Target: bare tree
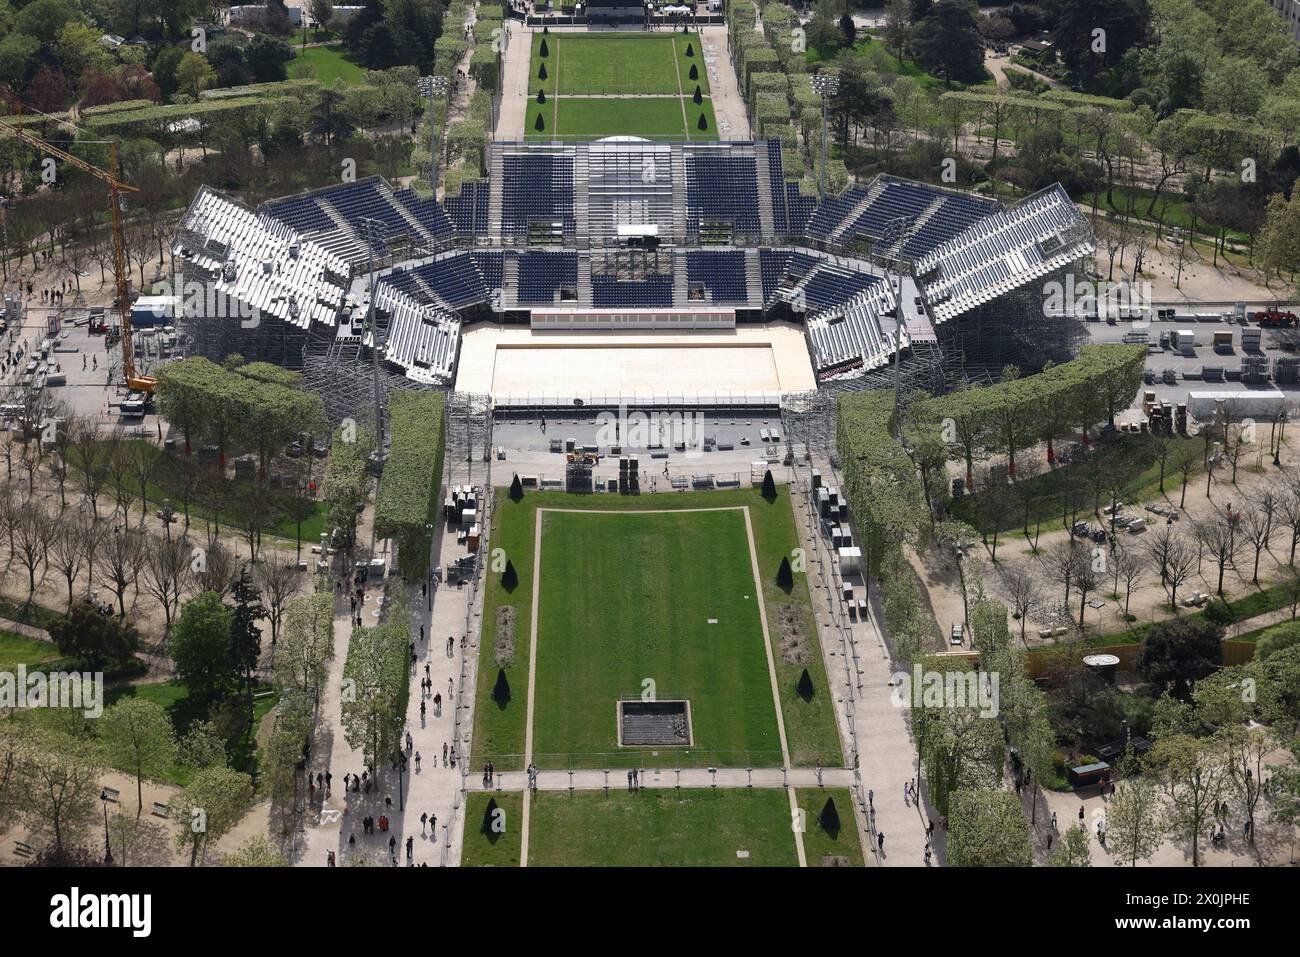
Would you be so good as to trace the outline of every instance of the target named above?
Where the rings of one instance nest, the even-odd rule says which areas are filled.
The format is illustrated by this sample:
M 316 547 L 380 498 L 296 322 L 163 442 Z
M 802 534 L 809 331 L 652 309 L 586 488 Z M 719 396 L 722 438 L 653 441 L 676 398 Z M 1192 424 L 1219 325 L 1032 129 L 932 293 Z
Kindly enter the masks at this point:
M 1088 594 L 1096 590 L 1099 585 L 1099 574 L 1104 571 L 1104 550 L 1099 547 L 1095 547 L 1090 555 L 1086 550 L 1082 551 L 1076 565 L 1074 576 L 1076 588 L 1080 594 L 1080 604 L 1079 627 L 1082 632 L 1085 625 L 1085 617 Z
M 1261 553 L 1268 547 L 1272 524 L 1269 516 L 1257 508 L 1250 507 L 1235 515 L 1237 519 L 1242 536 L 1249 542 L 1253 549 L 1253 563 L 1252 582 L 1258 585 L 1258 573 Z
M 34 501 L 29 500 L 23 507 L 23 513 L 14 530 L 14 551 L 21 565 L 27 570 L 29 581 L 27 604 L 31 603 L 37 587 L 44 580 L 47 555 L 53 524 L 47 512 Z M 37 577 L 38 569 L 42 573 Z
M 1019 622 L 1021 642 L 1027 649 L 1026 633 L 1027 621 L 1030 614 L 1037 606 L 1041 598 L 1041 588 L 1033 569 L 1028 563 L 1022 564 L 1004 564 L 1001 568 L 1003 590 L 1009 601 L 1012 611 Z
M 157 469 L 159 452 L 148 440 L 140 440 L 130 444 L 130 465 L 132 474 L 138 485 L 142 502 L 141 507 L 141 525 L 146 521 L 148 508 L 148 491 L 149 485 Z
M 1199 567 L 1199 558 L 1196 550 L 1189 541 L 1182 537 L 1178 537 L 1169 551 L 1166 568 L 1166 577 L 1168 582 L 1171 607 L 1177 614 L 1177 592 L 1180 586 L 1190 580 Z
M 75 424 L 72 441 L 74 461 L 80 474 L 82 485 L 93 512 L 97 513 L 99 495 L 107 479 L 107 450 L 104 444 L 100 441 L 96 427 L 92 421 L 83 419 Z
M 142 536 L 137 532 L 124 527 L 104 536 L 103 554 L 106 578 L 117 598 L 119 609 L 119 617 L 125 618 L 124 595 L 129 587 L 137 583 L 144 552 L 144 544 Z
M 217 539 L 202 549 L 194 568 L 194 576 L 197 587 L 202 591 L 211 591 L 223 596 L 228 592 L 239 573 L 240 565 L 233 552 Z M 192 552 L 192 546 L 187 543 L 187 548 Z
M 164 648 L 170 635 L 173 611 L 178 605 L 191 577 L 192 545 L 188 539 L 150 536 L 147 541 L 143 573 L 147 591 L 159 602 L 164 612 L 165 622 L 163 642 Z
M 1044 563 L 1054 581 L 1064 585 L 1064 601 L 1068 606 L 1072 586 L 1078 573 L 1080 562 L 1086 559 L 1086 551 L 1071 539 L 1057 543 L 1048 552 L 1044 559 Z
M 108 443 L 105 466 L 115 492 L 117 510 L 121 512 L 123 525 L 129 524 L 129 516 L 133 493 L 131 486 L 133 456 L 131 450 L 129 441 L 118 430 Z
M 99 519 L 97 515 L 92 512 L 85 515 L 79 526 L 87 569 L 87 591 L 89 595 L 94 579 L 94 567 L 96 558 L 104 548 L 106 539 L 111 530 L 109 524 Z
M 1227 517 L 1217 516 L 1195 523 L 1194 533 L 1199 544 L 1215 561 L 1218 569 L 1217 594 L 1223 596 L 1223 581 L 1225 568 L 1234 561 L 1238 546 L 1235 531 Z
M 82 520 L 74 519 L 53 523 L 49 551 L 49 562 L 63 577 L 67 585 L 69 610 L 73 603 L 73 583 L 85 560 L 84 536 L 81 528 Z
M 273 651 L 278 638 L 281 623 L 288 603 L 298 589 L 302 576 L 295 560 L 273 550 L 256 568 L 256 581 L 262 593 L 263 601 L 271 627 L 271 642 Z
M 1131 595 L 1134 589 L 1140 584 L 1146 573 L 1146 565 L 1141 555 L 1132 548 L 1124 548 L 1118 555 L 1115 561 L 1118 577 L 1124 584 L 1124 616 L 1128 620 Z

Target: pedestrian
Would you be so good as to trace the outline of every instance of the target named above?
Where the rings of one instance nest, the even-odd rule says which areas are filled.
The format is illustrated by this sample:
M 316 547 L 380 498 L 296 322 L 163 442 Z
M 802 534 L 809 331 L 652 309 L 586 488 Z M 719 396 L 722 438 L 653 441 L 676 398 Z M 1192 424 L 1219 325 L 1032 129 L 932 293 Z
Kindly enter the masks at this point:
M 422 623 L 420 626 L 420 641 L 423 642 L 425 638 L 425 628 Z
M 426 678 L 430 678 L 430 665 L 427 661 L 425 664 L 425 674 Z
M 932 851 L 930 845 L 927 843 L 924 850 L 924 857 L 925 865 L 928 866 L 931 864 Z
M 1053 833 L 1051 831 L 1047 836 L 1046 850 L 1050 851 L 1053 843 Z
M 394 854 L 394 861 L 395 859 L 395 850 L 397 842 L 395 836 L 391 836 L 388 845 L 390 850 L 390 854 Z
M 628 789 L 630 793 L 633 789 L 633 773 L 630 769 L 627 773 Z
M 331 868 L 336 867 L 336 862 L 335 853 L 332 851 L 327 851 L 327 866 Z
M 442 750 L 442 758 L 443 766 L 446 767 L 448 760 L 448 747 L 447 742 L 444 742 Z
M 885 836 L 884 832 L 879 832 L 877 835 L 878 848 L 882 853 L 885 840 Z
M 413 837 L 408 835 L 406 842 L 406 858 L 409 866 L 413 859 Z
M 868 791 L 868 799 L 869 805 L 873 804 L 874 795 L 874 791 L 870 788 Z
M 452 636 L 448 636 L 447 640 L 446 649 L 446 655 L 448 658 L 452 657 L 453 651 L 453 646 L 454 642 Z
M 1081 824 L 1085 821 L 1085 807 L 1081 804 L 1078 814 L 1078 818 Z
M 405 737 L 406 749 L 409 753 L 413 746 L 413 739 L 408 729 Z
M 422 724 L 424 720 L 426 715 L 426 703 L 422 700 L 420 704 L 420 713 Z
M 422 828 L 422 834 L 423 834 L 427 823 L 428 817 L 427 813 L 422 813 L 420 817 Z
M 418 774 L 421 768 L 421 757 L 419 752 L 416 752 L 414 760 L 415 762 L 415 769 Z
M 351 832 L 349 839 L 349 844 L 350 848 L 354 848 L 356 843 L 355 838 L 355 832 Z
M 1054 832 L 1058 829 L 1057 816 L 1057 812 L 1053 810 L 1051 817 L 1051 827 Z
M 326 793 L 329 794 L 332 789 L 332 773 L 326 771 L 325 776 L 325 785 Z M 346 791 L 346 785 L 345 788 Z
M 432 838 L 436 839 L 436 833 L 437 821 L 436 814 L 430 812 L 429 816 L 430 828 L 430 834 Z
M 910 780 L 904 784 L 904 797 L 905 805 L 910 806 Z

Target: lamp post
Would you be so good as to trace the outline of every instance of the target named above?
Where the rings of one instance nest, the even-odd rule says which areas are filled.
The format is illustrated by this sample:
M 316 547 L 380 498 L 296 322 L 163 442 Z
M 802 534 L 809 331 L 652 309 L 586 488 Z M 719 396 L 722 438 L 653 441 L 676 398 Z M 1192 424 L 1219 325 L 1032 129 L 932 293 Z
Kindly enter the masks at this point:
M 825 199 L 825 175 L 828 158 L 828 105 L 829 99 L 837 94 L 840 80 L 838 75 L 826 73 L 815 73 L 811 78 L 813 89 L 821 96 L 823 125 L 822 134 L 822 160 L 818 177 L 819 199 Z
M 898 254 L 894 257 L 895 273 L 897 280 L 894 314 L 896 325 L 894 359 L 894 383 L 895 437 L 901 444 L 902 432 L 900 407 L 901 359 L 901 332 L 904 320 L 903 315 L 903 294 L 904 260 L 902 253 L 903 247 L 920 226 L 915 217 L 901 216 L 891 220 L 886 224 L 885 234 L 872 251 L 880 250 L 882 246 L 886 247 L 886 256 L 888 245 L 898 244 Z
M 114 862 L 112 856 L 109 835 L 107 804 L 109 799 L 107 790 L 101 790 L 100 798 L 103 809 L 104 821 L 105 847 L 105 855 L 104 862 L 106 866 L 112 866 Z

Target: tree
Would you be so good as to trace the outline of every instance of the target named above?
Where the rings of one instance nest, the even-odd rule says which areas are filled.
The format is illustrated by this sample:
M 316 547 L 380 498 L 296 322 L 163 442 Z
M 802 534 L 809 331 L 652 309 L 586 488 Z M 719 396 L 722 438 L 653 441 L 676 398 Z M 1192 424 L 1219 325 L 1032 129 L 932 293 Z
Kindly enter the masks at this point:
M 1060 843 L 1051 855 L 1050 865 L 1054 867 L 1087 867 L 1091 865 L 1090 852 L 1090 836 L 1086 828 L 1081 824 L 1067 828 Z
M 241 570 L 233 589 L 234 606 L 229 635 L 231 661 L 236 670 L 242 674 L 245 691 L 246 719 L 250 730 L 253 720 L 253 692 L 261 648 L 261 631 L 256 622 L 267 613 L 261 601 L 261 596 L 246 567 Z
M 1026 867 L 1032 864 L 1033 856 L 1028 829 L 1018 798 L 1006 790 L 955 790 L 950 797 L 948 858 L 950 866 L 959 867 L 999 866 L 1004 867 Z
M 102 758 L 96 746 L 61 732 L 46 732 L 30 742 L 22 754 L 20 769 L 21 814 L 29 829 L 51 837 L 56 855 L 74 842 L 93 822 L 98 810 L 99 778 L 103 772 Z
M 954 80 L 969 83 L 979 82 L 984 78 L 983 55 L 983 44 L 971 6 L 961 0 L 940 0 L 912 30 L 911 47 L 916 60 L 930 72 L 941 77 L 948 83 Z
M 238 672 L 228 650 L 234 611 L 222 603 L 221 597 L 214 592 L 208 591 L 199 594 L 185 603 L 176 621 L 170 649 L 178 679 L 189 691 L 197 708 L 204 709 L 221 700 L 238 685 Z
M 304 692 L 318 692 L 326 678 L 326 664 L 333 653 L 333 598 L 328 592 L 293 598 L 286 608 L 284 631 L 275 655 L 275 670 L 276 680 L 282 688 L 291 688 Z
M 405 719 L 408 692 L 410 612 L 398 596 L 387 605 L 387 620 L 377 627 L 353 629 L 344 669 L 344 692 L 342 706 L 342 721 L 346 739 L 353 749 L 362 751 L 365 763 L 375 763 L 398 751 L 399 734 Z
M 256 580 L 263 599 L 266 617 L 271 626 L 271 643 L 274 650 L 278 640 L 280 628 L 288 602 L 297 590 L 301 574 L 296 562 L 287 556 L 277 553 L 262 561 L 256 568 Z
M 125 617 L 124 596 L 127 589 L 137 581 L 144 552 L 144 539 L 140 533 L 125 528 L 106 537 L 104 551 L 104 563 L 107 579 L 117 598 L 120 619 Z
M 266 838 L 260 835 L 250 838 L 234 851 L 224 856 L 221 863 L 226 867 L 264 868 L 289 867 L 289 861 L 282 852 Z M 323 3 L 328 4 L 328 0 L 313 0 L 314 3 Z
M 1194 534 L 1202 549 L 1215 561 L 1218 570 L 1217 595 L 1223 596 L 1223 579 L 1226 566 L 1234 562 L 1240 545 L 1232 521 L 1225 517 L 1214 517 L 1195 523 Z
M 249 775 L 226 768 L 208 768 L 197 773 L 189 784 L 174 796 L 169 803 L 169 816 L 177 827 L 176 845 L 180 849 L 190 848 L 190 866 L 195 866 L 202 858 L 208 846 L 217 840 L 234 826 L 253 801 L 253 786 Z
M 147 590 L 158 601 L 164 612 L 165 622 L 163 641 L 165 645 L 172 632 L 172 617 L 191 578 L 192 552 L 188 539 L 152 536 L 144 553 L 144 576 Z
M 97 669 L 107 662 L 120 663 L 130 659 L 139 646 L 140 638 L 134 623 L 107 616 L 89 602 L 76 602 L 66 614 L 51 621 L 47 628 L 61 654 L 84 662 L 92 668 Z
M 176 754 L 176 745 L 170 720 L 161 705 L 145 699 L 132 696 L 123 698 L 105 711 L 100 727 L 100 735 L 109 763 L 127 770 L 137 778 L 138 817 L 143 811 L 142 781 L 144 777 L 159 777 L 166 771 Z
M 1272 729 L 1263 725 L 1249 727 L 1242 723 L 1233 723 L 1220 729 L 1216 736 L 1223 749 L 1223 759 L 1228 772 L 1227 788 L 1231 790 L 1240 802 L 1250 824 L 1249 841 L 1254 845 L 1256 815 L 1263 792 L 1264 782 L 1270 770 L 1267 759 L 1278 747 L 1279 741 Z
M 1191 844 L 1193 866 L 1200 866 L 1199 840 L 1213 820 L 1213 812 L 1222 797 L 1227 778 L 1227 772 L 1215 742 L 1209 739 L 1198 739 L 1182 733 L 1159 738 L 1148 756 L 1147 763 L 1154 771 L 1169 803 L 1169 831 L 1174 836 Z
M 1158 622 L 1148 633 L 1144 640 L 1136 662 L 1137 671 L 1160 692 L 1168 688 L 1174 698 L 1184 701 L 1190 699 L 1191 689 L 1196 681 L 1214 672 L 1222 662 L 1222 629 L 1208 621 L 1192 619 L 1175 619 Z
M 183 54 L 175 70 L 175 80 L 178 91 L 198 99 L 200 93 L 214 84 L 217 79 L 216 71 L 208 60 L 200 54 L 192 51 Z
M 1118 864 L 1127 863 L 1135 868 L 1138 861 L 1149 859 L 1161 845 L 1166 835 L 1166 820 L 1156 784 L 1144 778 L 1138 777 L 1121 782 L 1112 793 L 1107 814 L 1107 831 L 1110 849 Z
M 764 499 L 770 502 L 775 501 L 777 493 L 773 476 L 769 468 L 765 472 L 761 488 L 761 493 Z
M 501 578 L 501 586 L 508 592 L 512 592 L 518 586 L 518 576 L 511 560 L 507 559 L 506 565 Z
M 68 592 L 68 608 L 73 606 L 73 583 L 85 559 L 85 539 L 81 529 L 85 519 L 76 518 L 70 521 L 65 521 L 52 526 L 53 538 L 49 546 L 49 563 L 64 577 Z

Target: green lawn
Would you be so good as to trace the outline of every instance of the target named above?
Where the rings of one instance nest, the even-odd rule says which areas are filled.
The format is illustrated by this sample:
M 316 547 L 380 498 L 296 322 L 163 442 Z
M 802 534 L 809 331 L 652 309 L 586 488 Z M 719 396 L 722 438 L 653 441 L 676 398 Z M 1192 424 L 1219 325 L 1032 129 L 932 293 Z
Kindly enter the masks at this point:
M 805 811 L 804 820 L 805 828 L 803 836 L 807 866 L 811 867 L 832 866 L 863 866 L 862 846 L 849 790 L 844 788 L 797 789 L 796 798 L 799 807 Z M 829 832 L 820 824 L 820 817 L 828 799 L 834 801 L 840 824 L 839 831 Z
M 504 792 L 492 795 L 476 792 L 468 794 L 465 806 L 464 834 L 461 866 L 470 867 L 492 866 L 517 867 L 520 859 L 522 822 L 522 794 L 518 792 Z M 488 801 L 491 796 L 505 815 L 500 819 L 504 826 L 504 831 L 500 833 L 485 829 L 484 825 Z
M 743 514 L 740 510 L 649 513 L 547 513 L 543 516 L 539 637 L 534 734 L 536 762 L 540 767 L 625 767 L 646 760 L 687 765 L 780 767 L 782 759 Z M 619 749 L 616 730 L 616 701 L 640 698 L 646 681 L 654 681 L 657 698 L 690 700 L 694 747 L 650 756 L 642 749 Z
M 798 866 L 788 794 L 782 789 L 687 789 L 643 790 L 636 793 L 613 789 L 608 792 L 537 792 L 531 799 L 529 847 L 529 866 L 600 866 L 623 867 L 679 866 Z
M 698 34 L 628 34 L 603 32 L 591 34 L 534 34 L 531 56 L 529 95 L 535 97 L 539 87 L 548 94 L 680 94 L 691 92 L 697 83 L 705 95 L 709 92 L 708 79 Z M 547 43 L 548 55 L 541 57 L 541 44 Z M 689 79 L 692 65 L 696 68 L 697 79 Z M 540 75 L 543 65 L 547 74 L 543 80 Z M 689 46 L 693 56 L 685 55 Z
M 621 581 L 629 556 L 637 554 L 625 538 L 578 542 L 580 562 L 544 540 L 544 555 L 558 556 L 545 568 L 541 606 L 544 622 L 556 623 L 560 634 L 543 633 L 538 669 L 539 704 L 535 751 L 610 751 L 615 739 L 615 697 L 624 694 L 639 697 L 642 678 L 655 677 L 659 698 L 669 698 L 698 676 L 657 675 L 644 669 L 668 666 L 713 667 L 719 656 L 699 643 L 701 627 L 710 641 L 739 641 L 722 615 L 699 610 L 726 604 L 754 619 L 758 611 L 734 593 L 719 597 L 717 562 L 726 569 L 731 588 L 743 581 L 739 595 L 752 594 L 752 575 L 739 514 L 723 513 L 722 530 L 738 554 L 720 554 L 717 543 L 696 544 L 702 528 L 713 530 L 719 523 L 693 524 L 702 516 L 664 516 L 709 557 L 682 556 L 697 577 L 651 565 L 665 555 L 692 551 L 641 529 L 637 535 L 651 538 L 639 567 L 649 569 L 636 581 Z M 749 506 L 774 651 L 779 692 L 793 764 L 836 766 L 844 761 L 821 655 L 817 648 L 806 577 L 798 572 L 789 595 L 774 584 L 781 557 L 800 544 L 788 495 L 784 491 L 770 504 L 755 490 L 634 496 L 573 497 L 558 493 L 531 493 L 513 503 L 501 488 L 494 508 L 491 549 L 502 548 L 516 570 L 519 582 L 512 593 L 503 589 L 500 573 L 488 574 L 473 738 L 475 764 L 491 760 L 501 771 L 523 768 L 532 593 L 534 526 L 537 508 L 648 509 L 696 509 L 740 505 Z M 704 714 L 694 714 L 697 747 L 715 750 L 760 747 L 779 756 L 765 655 L 750 644 L 740 661 L 723 660 L 723 673 L 712 675 L 703 693 L 723 700 L 718 689 L 754 688 L 757 701 L 731 702 L 731 708 L 755 715 L 753 722 L 713 715 L 706 698 Z M 579 715 L 561 716 L 559 732 L 584 734 L 582 744 L 568 742 L 545 727 L 557 706 L 547 704 L 548 695 L 562 701 L 575 694 L 562 665 L 548 661 L 552 651 L 601 683 Z M 514 659 L 505 668 L 512 695 L 503 707 L 490 697 L 499 666 L 494 655 L 499 609 L 514 608 Z M 672 645 L 646 636 L 639 623 L 676 628 L 679 620 L 689 628 L 674 633 Z M 574 646 L 576 642 L 614 642 L 619 658 Z M 563 618 L 563 606 L 595 610 L 593 619 L 577 623 Z M 807 702 L 795 690 L 805 666 L 816 690 Z M 705 763 L 675 750 L 661 751 L 665 767 L 681 757 L 684 764 Z M 645 516 L 575 516 L 589 523 L 621 521 Z M 612 602 L 636 601 L 630 616 L 609 610 Z M 781 642 L 782 628 L 801 637 L 801 641 Z M 702 731 L 732 739 L 705 743 Z M 584 525 L 573 522 L 563 541 L 575 541 L 574 529 Z M 709 617 L 720 618 L 719 626 L 706 625 Z M 547 604 L 552 586 L 560 595 Z
M 288 67 L 291 74 L 295 65 L 310 65 L 314 72 L 314 78 L 327 86 L 339 78 L 350 84 L 359 84 L 364 81 L 366 71 L 364 67 L 352 61 L 340 44 L 316 47 L 298 48 L 295 57 L 289 62 Z
M 528 139 L 547 141 L 554 138 L 571 139 L 592 139 L 618 135 L 632 135 L 656 138 L 680 138 L 712 141 L 718 138 L 715 116 L 710 98 L 706 97 L 697 106 L 690 97 L 641 97 L 628 99 L 575 97 L 567 95 L 549 98 L 545 104 L 531 103 L 527 114 L 525 130 Z M 542 117 L 544 129 L 538 132 L 536 125 L 538 116 Z M 702 115 L 707 128 L 701 131 L 698 125 Z
M 0 671 L 13 672 L 20 665 L 30 667 L 34 665 L 59 659 L 58 650 L 51 643 L 35 640 L 8 632 L 0 631 Z

